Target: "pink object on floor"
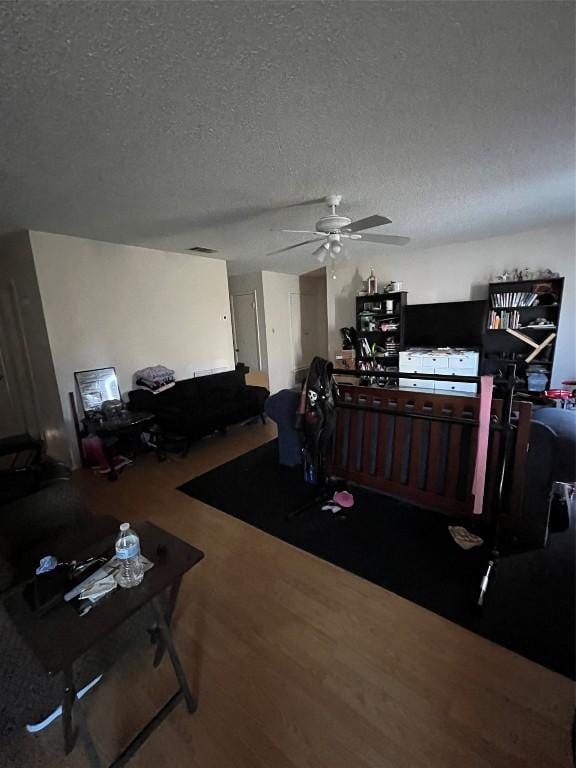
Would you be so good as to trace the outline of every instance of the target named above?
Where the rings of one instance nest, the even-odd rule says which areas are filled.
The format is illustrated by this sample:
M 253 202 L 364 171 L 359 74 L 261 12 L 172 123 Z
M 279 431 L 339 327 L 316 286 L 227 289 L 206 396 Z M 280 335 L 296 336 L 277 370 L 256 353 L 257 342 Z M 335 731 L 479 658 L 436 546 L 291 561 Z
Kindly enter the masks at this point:
M 333 497 L 334 502 L 335 502 L 344 508 L 351 508 L 354 504 L 354 496 L 345 490 L 344 491 L 336 492 Z

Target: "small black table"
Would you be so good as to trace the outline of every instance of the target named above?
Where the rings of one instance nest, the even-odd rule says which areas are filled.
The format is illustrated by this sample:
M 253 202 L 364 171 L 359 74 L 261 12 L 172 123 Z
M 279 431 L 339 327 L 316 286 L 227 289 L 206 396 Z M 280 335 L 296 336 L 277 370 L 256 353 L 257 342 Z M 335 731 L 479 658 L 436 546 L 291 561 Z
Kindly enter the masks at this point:
M 154 730 L 183 698 L 191 714 L 197 709 L 197 702 L 190 689 L 172 639 L 170 624 L 183 575 L 200 562 L 204 556 L 201 551 L 147 521 L 133 526 L 140 536 L 142 553 L 155 564 L 145 575 L 141 584 L 131 589 L 119 588 L 82 617 L 73 606 L 63 601 L 42 616 L 31 610 L 21 591 L 13 595 L 6 601 L 5 606 L 15 625 L 41 663 L 48 675 L 63 674 L 62 710 L 65 753 L 70 753 L 75 746 L 77 733 L 72 721 L 74 715 L 84 738 L 88 757 L 93 768 L 100 768 L 102 764 L 90 734 L 77 693 L 74 675 L 74 664 L 82 655 L 151 601 L 157 623 L 152 632 L 156 645 L 154 667 L 158 665 L 167 650 L 179 684 L 177 691 L 133 740 L 112 764 L 116 768 L 126 763 Z M 108 553 L 112 556 L 114 548 L 114 535 L 83 552 L 82 557 Z

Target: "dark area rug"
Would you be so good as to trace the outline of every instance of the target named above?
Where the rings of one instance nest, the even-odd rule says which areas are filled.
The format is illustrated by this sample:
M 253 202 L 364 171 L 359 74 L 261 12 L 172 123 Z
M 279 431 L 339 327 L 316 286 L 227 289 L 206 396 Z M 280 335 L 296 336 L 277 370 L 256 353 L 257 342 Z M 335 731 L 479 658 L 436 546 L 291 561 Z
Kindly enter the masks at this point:
M 304 483 L 301 469 L 279 466 L 276 440 L 272 441 L 181 486 L 179 490 L 300 548 L 392 591 L 563 675 L 574 678 L 575 611 L 574 606 L 574 530 L 552 535 L 546 549 L 508 556 L 501 560 L 493 580 L 483 614 L 479 616 L 474 607 L 486 554 L 481 547 L 466 552 L 454 543 L 447 529 L 453 519 L 365 489 L 354 488 L 355 506 L 342 517 L 321 509 L 322 503 L 317 503 L 295 517 L 289 518 L 289 514 L 315 499 L 318 490 Z

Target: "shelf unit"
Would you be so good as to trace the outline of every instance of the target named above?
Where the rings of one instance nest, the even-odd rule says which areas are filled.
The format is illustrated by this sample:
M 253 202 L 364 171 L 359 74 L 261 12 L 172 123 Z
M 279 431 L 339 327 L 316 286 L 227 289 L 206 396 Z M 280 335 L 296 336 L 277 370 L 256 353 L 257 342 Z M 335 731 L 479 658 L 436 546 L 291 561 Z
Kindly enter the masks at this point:
M 487 325 L 484 332 L 482 369 L 483 373 L 495 375 L 503 374 L 508 363 L 517 363 L 517 373 L 521 381 L 518 387 L 518 392 L 537 396 L 538 392 L 528 390 L 527 367 L 526 358 L 534 352 L 534 348 L 504 328 L 493 328 L 495 314 L 501 318 L 509 312 L 510 329 L 531 339 L 537 344 L 541 343 L 551 334 L 557 334 L 560 316 L 564 283 L 564 277 L 557 278 L 489 283 L 489 301 Z M 556 337 L 529 362 L 542 367 L 550 384 L 556 341 Z M 547 325 L 529 325 L 538 318 L 545 318 Z M 534 301 L 530 306 L 520 306 L 519 303 Z
M 405 309 L 407 302 L 407 291 L 399 292 L 381 293 L 356 297 L 356 328 L 358 336 L 357 360 L 362 361 L 374 361 L 378 364 L 398 370 L 399 352 L 404 349 L 405 329 Z M 378 352 L 374 355 L 366 355 L 361 346 L 361 341 L 365 338 L 372 349 L 375 344 L 386 352 Z M 392 302 L 392 311 L 386 310 L 387 302 Z

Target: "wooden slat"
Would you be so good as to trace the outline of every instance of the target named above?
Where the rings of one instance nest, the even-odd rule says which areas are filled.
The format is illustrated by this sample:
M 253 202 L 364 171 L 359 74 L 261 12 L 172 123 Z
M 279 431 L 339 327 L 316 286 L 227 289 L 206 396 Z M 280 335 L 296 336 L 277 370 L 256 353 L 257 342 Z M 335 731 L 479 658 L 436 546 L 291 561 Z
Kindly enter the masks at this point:
M 351 458 L 351 465 L 355 472 L 363 472 L 363 447 L 365 432 L 366 417 L 370 414 L 366 411 L 359 410 L 355 415 L 356 417 L 355 422 L 354 441 L 353 454 Z M 359 397 L 357 401 L 359 405 L 368 405 L 367 398 Z
M 372 450 L 373 436 L 376 431 L 376 414 L 372 413 L 366 413 L 365 417 L 364 432 L 362 455 L 362 471 L 368 474 L 373 474 L 372 463 Z M 372 407 L 374 403 L 374 397 L 369 397 L 369 403 Z
M 449 498 L 455 498 L 457 495 L 458 476 L 460 464 L 460 450 L 462 431 L 462 427 L 457 424 L 451 424 L 449 434 L 448 457 L 448 471 L 445 488 L 445 495 Z
M 394 483 L 402 484 L 401 471 L 404 441 L 407 425 L 406 423 L 407 419 L 403 416 L 397 416 L 395 419 L 395 426 L 393 446 L 393 453 L 391 479 Z M 399 414 L 404 412 L 404 401 L 397 401 L 396 407 Z
M 421 467 L 421 446 L 423 422 L 419 420 L 414 420 L 412 424 L 409 465 L 408 484 L 416 488 L 420 488 L 419 482 Z
M 384 477 L 386 463 L 387 447 L 387 443 L 388 417 L 384 414 L 379 414 L 378 418 L 379 432 L 377 454 L 377 461 L 375 477 L 378 480 Z
M 426 480 L 426 490 L 432 494 L 438 494 L 438 464 L 441 434 L 441 424 L 438 422 L 431 422 L 430 427 L 430 442 L 429 451 L 428 470 Z M 441 415 L 441 403 L 440 399 L 433 399 L 433 415 Z

